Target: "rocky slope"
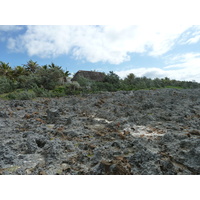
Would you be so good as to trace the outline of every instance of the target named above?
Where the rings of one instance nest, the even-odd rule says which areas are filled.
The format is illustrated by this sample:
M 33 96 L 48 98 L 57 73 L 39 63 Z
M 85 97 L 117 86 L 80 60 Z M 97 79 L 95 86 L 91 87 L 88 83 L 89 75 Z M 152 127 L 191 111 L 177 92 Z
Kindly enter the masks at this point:
M 146 91 L 138 91 L 106 93 L 76 96 L 54 99 L 38 99 L 30 101 L 8 101 L 0 100 L 0 174 L 70 174 L 74 175 L 79 174 L 95 175 L 108 174 L 134 174 L 200 174 L 200 89 L 189 90 L 162 89 L 164 90 Z

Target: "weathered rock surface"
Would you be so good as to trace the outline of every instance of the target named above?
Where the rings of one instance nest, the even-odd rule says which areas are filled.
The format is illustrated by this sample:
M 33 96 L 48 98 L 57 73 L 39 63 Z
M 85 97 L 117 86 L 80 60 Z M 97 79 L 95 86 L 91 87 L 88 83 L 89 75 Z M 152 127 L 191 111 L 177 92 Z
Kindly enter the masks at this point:
M 158 174 L 162 175 L 167 174 L 200 174 L 200 89 L 190 90 L 162 89 L 163 90 L 145 91 L 138 91 L 92 94 L 53 99 L 40 99 L 29 101 L 8 101 L 0 100 L 0 174 L 67 174 L 117 175 L 152 174 Z

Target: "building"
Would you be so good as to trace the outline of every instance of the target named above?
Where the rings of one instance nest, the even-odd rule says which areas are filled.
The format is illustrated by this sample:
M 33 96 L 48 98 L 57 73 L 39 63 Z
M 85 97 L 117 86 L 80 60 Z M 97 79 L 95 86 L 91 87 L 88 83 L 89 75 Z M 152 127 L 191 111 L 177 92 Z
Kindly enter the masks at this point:
M 96 81 L 103 82 L 105 77 L 105 74 L 101 72 L 89 71 L 87 71 L 79 70 L 74 76 L 72 79 L 72 81 L 77 81 L 79 77 L 83 77 L 88 79 Z

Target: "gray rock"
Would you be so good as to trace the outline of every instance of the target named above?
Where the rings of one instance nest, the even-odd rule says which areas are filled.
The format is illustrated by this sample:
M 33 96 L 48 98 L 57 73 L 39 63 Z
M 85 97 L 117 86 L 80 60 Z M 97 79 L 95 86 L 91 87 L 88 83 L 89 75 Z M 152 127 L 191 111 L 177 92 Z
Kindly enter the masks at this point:
M 9 146 L 6 146 L 1 144 L 0 147 L 0 165 L 2 169 L 4 166 L 10 164 L 11 166 L 14 162 L 15 157 L 15 153 L 13 152 Z
M 75 131 L 64 131 L 63 134 L 68 137 L 75 138 L 73 137 L 78 137 L 79 135 L 79 133 Z
M 42 155 L 44 155 L 45 159 L 48 164 L 55 162 L 53 161 L 59 160 L 59 158 L 63 150 L 63 148 L 61 142 L 58 140 L 51 140 L 53 141 L 48 141 L 44 147 L 44 152 L 43 150 Z
M 30 154 L 34 153 L 39 149 L 44 147 L 47 141 L 46 141 L 45 137 L 38 134 L 29 134 L 27 137 L 27 144 L 26 142 L 27 147 L 27 151 L 26 153 Z
M 6 112 L 0 111 L 0 118 L 8 118 L 9 117 Z
M 200 174 L 200 140 L 199 136 L 200 128 L 199 120 L 200 112 L 200 89 L 194 90 L 184 90 L 162 89 L 153 91 L 107 92 L 103 92 L 99 94 L 91 94 L 75 96 L 68 96 L 63 98 L 53 99 L 37 99 L 33 101 L 7 101 L 1 100 L 0 123 L 0 174 L 116 174 Z M 13 112 L 8 114 L 8 109 Z
M 47 112 L 46 110 L 48 123 L 51 123 L 52 124 L 56 122 L 60 116 L 60 113 L 58 109 L 50 108 L 52 109 L 48 109 Z
M 193 147 L 187 154 L 186 152 L 185 158 L 183 162 L 183 164 L 187 167 L 188 167 L 189 170 L 193 172 L 193 174 L 200 174 L 200 146 L 196 148 Z

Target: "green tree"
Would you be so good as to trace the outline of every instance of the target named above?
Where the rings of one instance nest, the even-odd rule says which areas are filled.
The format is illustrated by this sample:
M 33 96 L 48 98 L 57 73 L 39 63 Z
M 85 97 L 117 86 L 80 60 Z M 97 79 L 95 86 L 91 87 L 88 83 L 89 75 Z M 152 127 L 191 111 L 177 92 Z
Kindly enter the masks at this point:
M 24 75 L 28 75 L 28 73 L 25 68 L 21 66 L 18 66 L 14 68 L 13 72 L 13 76 L 16 80 L 19 76 Z
M 68 77 L 72 74 L 68 71 L 67 71 L 63 73 L 66 75 L 64 76 Z
M 47 65 L 43 65 L 42 68 L 46 70 L 50 67 Z
M 112 71 L 111 71 L 107 74 L 106 74 L 105 78 L 105 82 L 107 82 L 113 84 L 119 84 L 120 80 L 119 76 Z
M 56 66 L 53 62 L 49 65 L 47 66 L 51 69 L 57 69 L 62 71 L 62 67 L 57 65 Z
M 162 83 L 161 79 L 157 78 L 154 79 L 154 84 L 156 88 L 161 88 L 162 87 Z
M 9 64 L 10 63 L 7 63 L 0 61 L 0 75 L 9 77 L 9 79 L 12 75 L 12 69 Z
M 29 72 L 31 73 L 35 73 L 36 71 L 39 67 L 39 64 L 38 66 L 37 61 L 35 62 L 31 60 L 30 60 L 27 62 L 28 63 L 24 65 L 25 69 Z
M 42 87 L 46 89 L 51 90 L 55 88 L 56 86 L 60 84 L 60 78 L 63 78 L 64 76 L 64 74 L 62 70 L 58 68 L 50 68 L 46 69 L 42 68 L 40 68 L 37 70 L 36 77 L 38 87 Z
M 135 80 L 136 76 L 132 73 L 130 73 L 124 80 L 126 83 L 127 84 L 133 85 L 135 82 Z

